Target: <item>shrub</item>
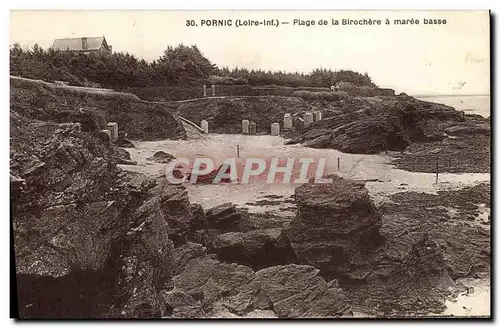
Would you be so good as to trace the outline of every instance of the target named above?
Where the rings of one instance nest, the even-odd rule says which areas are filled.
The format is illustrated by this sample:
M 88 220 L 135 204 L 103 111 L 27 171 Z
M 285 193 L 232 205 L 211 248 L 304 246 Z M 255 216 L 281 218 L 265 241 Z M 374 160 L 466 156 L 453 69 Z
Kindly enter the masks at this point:
M 303 91 L 295 91 L 292 96 L 298 97 L 309 100 L 319 100 L 334 101 L 338 101 L 344 99 L 347 95 L 347 93 L 342 91 L 336 92 L 332 92 L 324 91 L 314 92 L 302 90 Z
M 209 84 L 220 85 L 244 85 L 248 84 L 248 80 L 243 78 L 235 78 L 227 76 L 217 76 L 213 75 L 209 77 L 208 82 Z

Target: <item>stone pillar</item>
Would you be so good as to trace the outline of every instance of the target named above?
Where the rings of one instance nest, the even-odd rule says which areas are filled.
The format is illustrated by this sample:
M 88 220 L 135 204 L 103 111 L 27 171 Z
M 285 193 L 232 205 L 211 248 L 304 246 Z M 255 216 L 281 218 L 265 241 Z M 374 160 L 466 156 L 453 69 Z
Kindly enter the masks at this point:
M 202 120 L 201 123 L 201 128 L 203 129 L 204 133 L 208 134 L 209 132 L 209 128 L 208 121 L 204 120 Z
M 283 124 L 283 128 L 284 130 L 288 130 L 293 128 L 293 119 L 290 113 L 286 113 L 284 116 Z
M 102 132 L 105 132 L 109 137 L 111 140 L 111 131 L 109 130 L 102 130 Z
M 311 112 L 306 112 L 304 115 L 304 126 L 307 126 L 313 123 L 313 113 Z
M 249 120 L 243 120 L 242 123 L 242 133 L 245 134 L 249 134 L 249 122 L 250 124 Z
M 314 121 L 318 121 L 322 120 L 322 112 L 320 111 L 315 111 L 314 114 Z
M 212 92 L 212 96 L 215 96 L 215 85 L 212 84 L 211 86 Z
M 117 139 L 118 139 L 118 123 L 114 122 L 110 122 L 108 123 L 107 124 L 107 128 L 110 132 L 111 133 L 110 137 L 113 141 Z
M 271 126 L 271 135 L 276 136 L 278 136 L 280 133 L 280 127 L 279 123 L 272 123 Z
M 256 123 L 252 121 L 251 121 L 249 125 L 249 134 L 252 135 L 256 135 Z
M 203 97 L 206 97 L 207 95 L 207 86 L 205 85 L 203 85 Z

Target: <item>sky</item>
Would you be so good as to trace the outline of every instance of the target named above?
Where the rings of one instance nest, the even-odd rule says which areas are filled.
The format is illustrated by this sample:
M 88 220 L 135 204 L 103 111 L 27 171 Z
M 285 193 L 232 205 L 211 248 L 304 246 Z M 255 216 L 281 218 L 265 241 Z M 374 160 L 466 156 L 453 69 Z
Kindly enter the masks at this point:
M 349 69 L 368 74 L 377 85 L 414 95 L 475 94 L 490 95 L 490 38 L 489 15 L 487 11 L 273 11 L 86 11 L 10 11 L 10 44 L 19 43 L 23 47 L 29 47 L 36 43 L 45 48 L 50 47 L 55 38 L 105 36 L 114 51 L 128 52 L 150 61 L 159 57 L 168 45 L 196 45 L 210 60 L 220 67 L 224 66 L 306 73 L 316 68 Z M 261 21 L 272 19 L 291 22 L 287 25 L 234 27 L 236 19 Z M 342 25 L 342 19 L 363 19 L 382 20 L 382 25 Z M 201 26 L 202 20 L 232 20 L 234 26 Z M 419 19 L 419 24 L 394 25 L 394 19 Z M 446 24 L 433 25 L 423 24 L 424 19 L 446 19 Z M 316 21 L 315 26 L 293 25 L 295 19 Z M 197 26 L 186 26 L 186 20 L 194 20 Z M 328 25 L 318 25 L 319 20 L 327 20 Z M 332 25 L 332 20 L 338 20 L 340 25 Z M 390 21 L 390 25 L 385 24 L 386 17 Z

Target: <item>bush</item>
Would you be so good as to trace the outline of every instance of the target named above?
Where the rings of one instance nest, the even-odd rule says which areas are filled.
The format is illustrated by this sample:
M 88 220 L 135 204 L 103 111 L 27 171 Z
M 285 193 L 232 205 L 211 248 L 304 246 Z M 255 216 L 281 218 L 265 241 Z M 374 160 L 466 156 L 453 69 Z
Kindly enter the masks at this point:
M 321 92 L 301 91 L 294 91 L 293 96 L 302 98 L 308 100 L 319 100 L 334 101 L 338 101 L 344 99 L 347 95 L 347 93 L 341 91 L 337 92 L 319 91 Z
M 217 76 L 213 75 L 209 77 L 208 82 L 209 84 L 220 85 L 246 85 L 248 84 L 248 80 L 243 78 L 235 78 L 227 76 Z

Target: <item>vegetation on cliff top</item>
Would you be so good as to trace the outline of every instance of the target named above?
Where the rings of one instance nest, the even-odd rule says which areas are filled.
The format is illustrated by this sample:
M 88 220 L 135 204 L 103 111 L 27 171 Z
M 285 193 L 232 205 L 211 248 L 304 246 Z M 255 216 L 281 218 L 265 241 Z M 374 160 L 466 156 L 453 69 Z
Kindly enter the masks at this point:
M 316 69 L 309 73 L 289 73 L 278 71 L 250 70 L 243 68 L 230 69 L 226 67 L 220 69 L 201 52 L 196 45 L 188 46 L 181 44 L 175 47 L 169 46 L 159 58 L 150 62 L 138 58 L 132 54 L 121 52 L 116 52 L 109 56 L 100 56 L 77 54 L 63 54 L 51 48 L 45 49 L 36 44 L 30 49 L 22 49 L 19 44 L 14 44 L 10 50 L 10 74 L 23 77 L 48 81 L 63 81 L 68 82 L 72 85 L 93 87 L 97 86 L 113 88 L 165 86 L 170 85 L 185 85 L 205 83 L 214 84 L 224 84 L 275 85 L 297 87 L 329 87 L 338 82 L 346 82 L 354 85 L 374 87 L 375 85 L 367 73 L 363 74 L 348 70 L 333 71 L 329 69 Z

